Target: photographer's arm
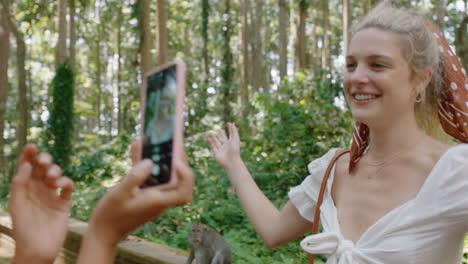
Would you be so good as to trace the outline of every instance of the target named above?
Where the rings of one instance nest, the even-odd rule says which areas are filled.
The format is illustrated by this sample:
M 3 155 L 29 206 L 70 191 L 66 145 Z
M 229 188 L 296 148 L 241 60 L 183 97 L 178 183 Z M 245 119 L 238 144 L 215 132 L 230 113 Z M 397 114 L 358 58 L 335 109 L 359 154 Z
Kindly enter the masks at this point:
M 88 229 L 83 240 L 79 258 L 77 263 L 81 264 L 92 263 L 98 263 L 102 264 L 113 263 L 116 251 L 117 243 L 128 234 L 143 224 L 160 215 L 168 208 L 185 204 L 191 201 L 193 196 L 194 174 L 188 166 L 184 153 L 182 160 L 177 161 L 174 166 L 178 179 L 177 185 L 169 188 L 162 186 L 150 187 L 142 189 L 139 188 L 150 174 L 153 165 L 150 160 L 145 160 L 136 164 L 119 184 L 110 190 L 104 196 L 99 202 L 93 213 L 89 223 Z M 132 154 L 136 154 L 139 148 L 135 142 L 132 146 Z

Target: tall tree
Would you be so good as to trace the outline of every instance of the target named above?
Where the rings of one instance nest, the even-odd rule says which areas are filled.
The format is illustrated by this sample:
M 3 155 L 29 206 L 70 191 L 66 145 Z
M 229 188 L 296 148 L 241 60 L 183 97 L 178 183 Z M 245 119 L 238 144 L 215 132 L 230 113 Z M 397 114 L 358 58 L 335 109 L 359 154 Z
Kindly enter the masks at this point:
M 67 39 L 67 22 L 66 17 L 67 11 L 66 13 L 67 7 L 67 0 L 59 0 L 58 3 L 58 38 L 56 54 L 56 65 L 58 65 L 64 63 L 66 59 L 67 53 L 66 55 Z
M 122 64 L 121 59 L 122 61 L 122 29 L 123 17 L 122 4 L 118 5 L 117 28 L 117 44 L 116 42 L 117 48 L 117 130 L 119 134 L 122 132 L 123 126 L 122 99 Z
M 95 43 L 95 71 L 95 76 L 96 88 L 95 93 L 96 93 L 95 97 L 93 96 L 94 105 L 96 117 L 92 123 L 92 129 L 94 129 L 96 125 L 98 130 L 101 130 L 102 126 L 101 121 L 101 113 L 102 91 L 102 65 L 101 60 L 102 52 L 101 43 L 103 31 L 103 26 L 101 22 L 97 26 L 97 35 Z
M 368 8 L 368 0 L 361 0 L 361 4 L 364 14 L 367 14 L 368 10 L 369 6 Z
M 146 72 L 150 70 L 151 64 L 151 55 L 150 50 L 151 40 L 150 21 L 149 17 L 150 11 L 150 0 L 138 0 L 139 15 L 139 19 L 140 39 L 140 66 L 142 79 Z
M 265 0 L 256 0 L 255 3 L 255 7 L 252 13 L 251 18 L 252 21 L 251 26 L 251 36 L 252 54 L 251 69 L 252 77 L 251 75 L 253 89 L 256 91 L 260 91 L 260 89 L 265 89 L 264 76 L 264 67 L 265 59 L 264 57 L 262 31 L 264 27 L 263 24 L 263 7 L 265 4 Z
M 346 57 L 348 47 L 349 37 L 349 20 L 350 22 L 349 13 L 349 0 L 344 0 L 342 1 L 343 7 L 343 17 L 342 15 L 343 23 L 343 55 L 345 55 Z
M 287 47 L 288 43 L 287 34 L 287 22 L 288 20 L 287 15 L 287 11 L 286 0 L 278 0 L 279 12 L 279 68 L 280 78 L 282 81 L 287 74 Z
M 329 43 L 330 39 L 329 28 L 330 28 L 329 7 L 329 1 L 327 0 L 323 0 L 321 1 L 322 5 L 322 24 L 323 32 L 322 53 L 322 58 L 321 65 L 323 69 L 325 69 L 329 67 L 330 55 L 330 47 Z
M 202 22 L 201 33 L 203 45 L 202 50 L 202 57 L 204 69 L 205 76 L 205 80 L 208 80 L 209 75 L 209 71 L 208 44 L 208 31 L 209 17 L 209 13 L 210 9 L 209 0 L 203 0 L 201 1 L 202 7 Z
M 221 90 L 223 106 L 222 107 L 223 119 L 224 123 L 230 122 L 232 113 L 231 105 L 232 99 L 234 76 L 233 60 L 233 56 L 230 44 L 232 33 L 231 11 L 230 0 L 224 0 L 223 22 L 222 29 L 222 56 L 221 79 L 222 83 L 221 86 Z
M 4 62 L 0 64 L 0 174 L 2 174 L 4 170 L 5 166 L 5 151 L 4 153 L 5 140 L 3 136 L 5 127 L 5 119 L 8 85 L 8 61 L 10 48 L 9 33 L 9 24 L 8 20 L 9 10 L 9 0 L 2 0 L 2 6 L 0 6 L 0 61 Z
M 69 15 L 70 13 L 69 20 L 69 49 L 70 65 L 73 70 L 77 70 L 75 69 L 76 59 L 76 52 L 75 48 L 76 44 L 76 30 L 75 21 L 76 11 L 75 0 L 69 0 Z
M 303 70 L 307 67 L 306 62 L 307 62 L 306 51 L 306 38 L 305 33 L 306 21 L 307 11 L 309 3 L 309 1 L 307 0 L 300 0 L 298 8 L 299 12 L 299 23 L 297 29 L 297 45 L 296 52 L 298 67 L 299 70 Z
M 241 102 L 245 109 L 245 107 L 248 101 L 248 96 L 249 92 L 248 92 L 250 81 L 250 73 L 249 68 L 250 64 L 249 55 L 249 43 L 248 39 L 249 32 L 248 17 L 250 6 L 250 0 L 242 0 L 241 3 L 241 39 L 240 37 L 241 43 L 242 58 L 241 79 Z
M 167 26 L 167 16 L 165 0 L 157 0 L 158 8 L 157 7 L 158 14 L 158 62 L 160 65 L 166 63 L 168 60 L 168 49 Z
M 467 30 L 468 32 L 468 15 L 465 15 L 463 19 L 458 27 L 455 31 L 455 44 L 456 52 L 460 59 L 462 64 L 467 72 L 468 70 L 468 35 Z
M 26 74 L 26 67 L 25 63 L 26 59 L 26 46 L 23 33 L 20 30 L 15 20 L 11 14 L 8 7 L 5 15 L 8 21 L 9 28 L 15 37 L 16 43 L 17 74 L 18 88 L 18 93 L 19 97 L 18 100 L 19 120 L 17 132 L 18 144 L 19 151 L 27 143 L 28 117 L 29 116 L 27 108 L 27 97 Z M 9 6 L 8 0 L 2 0 L 5 7 Z
M 439 1 L 435 1 L 435 6 L 434 6 L 436 18 L 436 23 L 438 26 L 442 34 L 444 34 L 445 22 L 444 17 L 445 19 L 446 11 L 446 0 L 437 0 Z

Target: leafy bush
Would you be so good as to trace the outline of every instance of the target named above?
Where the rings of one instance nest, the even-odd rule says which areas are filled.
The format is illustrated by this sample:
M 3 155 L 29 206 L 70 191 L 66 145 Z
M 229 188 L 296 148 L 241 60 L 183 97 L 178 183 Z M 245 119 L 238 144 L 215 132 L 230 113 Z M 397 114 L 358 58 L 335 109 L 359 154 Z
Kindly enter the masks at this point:
M 49 109 L 50 117 L 48 122 L 47 139 L 48 143 L 46 146 L 51 146 L 48 150 L 54 158 L 54 161 L 62 167 L 67 167 L 69 162 L 69 157 L 72 152 L 73 132 L 73 120 L 74 116 L 73 112 L 74 90 L 74 74 L 70 66 L 67 62 L 58 66 L 55 77 L 52 82 L 52 102 Z

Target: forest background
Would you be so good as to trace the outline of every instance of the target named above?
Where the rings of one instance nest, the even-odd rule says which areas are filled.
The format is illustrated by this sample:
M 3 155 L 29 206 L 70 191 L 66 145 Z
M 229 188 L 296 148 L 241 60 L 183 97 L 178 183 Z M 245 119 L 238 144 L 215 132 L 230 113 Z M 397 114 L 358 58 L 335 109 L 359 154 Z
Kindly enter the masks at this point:
M 370 0 L 195 0 L 60 0 L 56 1 L 0 0 L 0 23 L 6 34 L 0 41 L 0 202 L 6 210 L 10 181 L 15 169 L 18 152 L 26 143 L 34 143 L 53 154 L 55 159 L 76 183 L 72 217 L 86 221 L 99 198 L 130 169 L 128 143 L 137 137 L 140 105 L 139 90 L 143 72 L 176 58 L 185 60 L 189 68 L 185 118 L 185 141 L 191 165 L 196 174 L 195 200 L 186 206 L 169 210 L 164 216 L 139 228 L 134 235 L 181 249 L 188 249 L 188 228 L 191 223 L 203 222 L 220 231 L 229 243 L 234 255 L 234 263 L 304 263 L 307 256 L 300 250 L 297 240 L 272 252 L 265 247 L 246 218 L 224 173 L 211 156 L 205 140 L 208 132 L 225 127 L 225 122 L 235 122 L 239 127 L 242 143 L 242 155 L 255 180 L 268 197 L 279 207 L 287 201 L 287 191 L 307 177 L 306 165 L 333 147 L 349 147 L 353 121 L 344 103 L 341 84 L 341 75 L 351 25 L 378 1 Z M 468 70 L 468 0 L 400 0 L 397 5 L 423 12 L 442 29 L 445 36 Z

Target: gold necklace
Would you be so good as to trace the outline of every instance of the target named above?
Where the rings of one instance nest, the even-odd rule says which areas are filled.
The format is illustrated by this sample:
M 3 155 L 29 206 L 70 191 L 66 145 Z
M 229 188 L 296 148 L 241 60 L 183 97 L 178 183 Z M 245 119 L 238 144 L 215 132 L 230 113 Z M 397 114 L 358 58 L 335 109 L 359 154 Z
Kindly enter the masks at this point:
M 387 159 L 377 164 L 372 164 L 366 161 L 364 161 L 368 166 L 377 167 L 379 167 L 370 173 L 366 176 L 368 180 L 374 179 L 372 175 L 376 175 L 381 170 L 389 165 L 400 156 L 401 156 L 402 153 L 410 151 L 422 141 L 422 138 L 408 148 L 404 150 L 401 150 L 392 155 Z M 367 146 L 367 147 L 363 154 L 364 155 L 368 152 L 369 146 Z

